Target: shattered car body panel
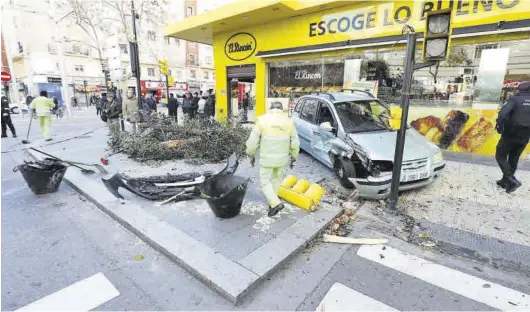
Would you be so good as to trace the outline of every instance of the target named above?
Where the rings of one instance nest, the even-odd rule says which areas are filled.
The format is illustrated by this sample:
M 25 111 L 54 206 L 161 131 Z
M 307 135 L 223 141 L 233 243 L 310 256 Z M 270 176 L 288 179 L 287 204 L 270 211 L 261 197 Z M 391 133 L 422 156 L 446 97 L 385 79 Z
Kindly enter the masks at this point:
M 117 173 L 108 179 L 102 178 L 102 181 L 109 192 L 121 199 L 125 198 L 119 193 L 119 188 L 123 188 L 138 196 L 151 200 L 164 200 L 175 196 L 175 201 L 181 201 L 199 198 L 201 196 L 200 187 L 208 179 L 216 176 L 233 175 L 238 168 L 239 162 L 238 157 L 234 154 L 228 159 L 226 167 L 215 175 L 212 172 L 208 171 L 202 173 L 194 172 L 176 175 L 164 175 L 144 177 L 129 177 L 128 175 Z
M 389 193 L 391 180 L 397 132 L 390 129 L 385 118 L 390 115 L 389 107 L 378 99 L 365 95 L 350 94 L 342 93 L 320 93 L 304 96 L 300 98 L 293 112 L 293 118 L 302 143 L 300 147 L 330 168 L 334 169 L 341 162 L 348 162 L 352 164 L 353 172 L 348 172 L 348 180 L 358 189 L 360 197 L 378 199 L 387 197 Z M 444 165 L 440 149 L 410 127 L 406 132 L 400 191 L 424 186 L 433 182 L 438 176 Z

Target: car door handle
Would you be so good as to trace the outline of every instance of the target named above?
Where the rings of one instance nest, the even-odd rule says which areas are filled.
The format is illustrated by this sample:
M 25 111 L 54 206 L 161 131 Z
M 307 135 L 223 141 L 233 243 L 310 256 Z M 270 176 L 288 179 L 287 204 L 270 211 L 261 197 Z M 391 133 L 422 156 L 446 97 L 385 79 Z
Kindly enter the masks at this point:
M 315 135 L 320 135 L 320 132 L 318 131 L 313 131 L 311 132 Z

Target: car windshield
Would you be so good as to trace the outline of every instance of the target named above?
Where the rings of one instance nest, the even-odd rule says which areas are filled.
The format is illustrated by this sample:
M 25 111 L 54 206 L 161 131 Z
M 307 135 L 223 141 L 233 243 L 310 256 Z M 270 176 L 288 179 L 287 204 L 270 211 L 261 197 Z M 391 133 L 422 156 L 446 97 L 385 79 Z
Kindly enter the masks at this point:
M 356 101 L 351 101 L 335 103 L 334 105 L 337 111 L 340 120 L 346 133 L 365 132 L 369 131 L 390 130 L 389 124 L 390 112 L 388 106 L 377 100 L 360 100 Z

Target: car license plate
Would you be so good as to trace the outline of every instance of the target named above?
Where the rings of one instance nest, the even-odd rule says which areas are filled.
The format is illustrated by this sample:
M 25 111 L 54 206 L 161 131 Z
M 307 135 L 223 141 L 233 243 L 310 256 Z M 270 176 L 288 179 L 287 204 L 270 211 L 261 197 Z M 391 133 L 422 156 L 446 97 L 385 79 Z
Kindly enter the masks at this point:
M 429 178 L 429 172 L 426 170 L 422 170 L 424 171 L 417 171 L 405 173 L 402 174 L 401 182 L 407 182 L 425 179 L 428 178 Z

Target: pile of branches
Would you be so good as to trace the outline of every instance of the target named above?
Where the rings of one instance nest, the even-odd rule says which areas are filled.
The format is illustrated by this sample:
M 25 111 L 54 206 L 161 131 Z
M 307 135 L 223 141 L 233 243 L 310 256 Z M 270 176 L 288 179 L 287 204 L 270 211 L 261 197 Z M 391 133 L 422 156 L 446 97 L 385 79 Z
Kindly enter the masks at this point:
M 139 124 L 139 130 L 137 134 L 119 131 L 111 132 L 108 144 L 112 152 L 121 152 L 140 162 L 153 160 L 157 161 L 164 160 L 187 160 L 195 162 L 211 163 L 224 161 L 234 152 L 243 157 L 245 153 L 245 143 L 250 133 L 250 129 L 244 127 L 235 121 L 231 120 L 220 122 L 209 120 L 200 119 L 186 120 L 184 125 L 178 125 L 174 119 L 160 115 L 152 116 L 148 122 Z

